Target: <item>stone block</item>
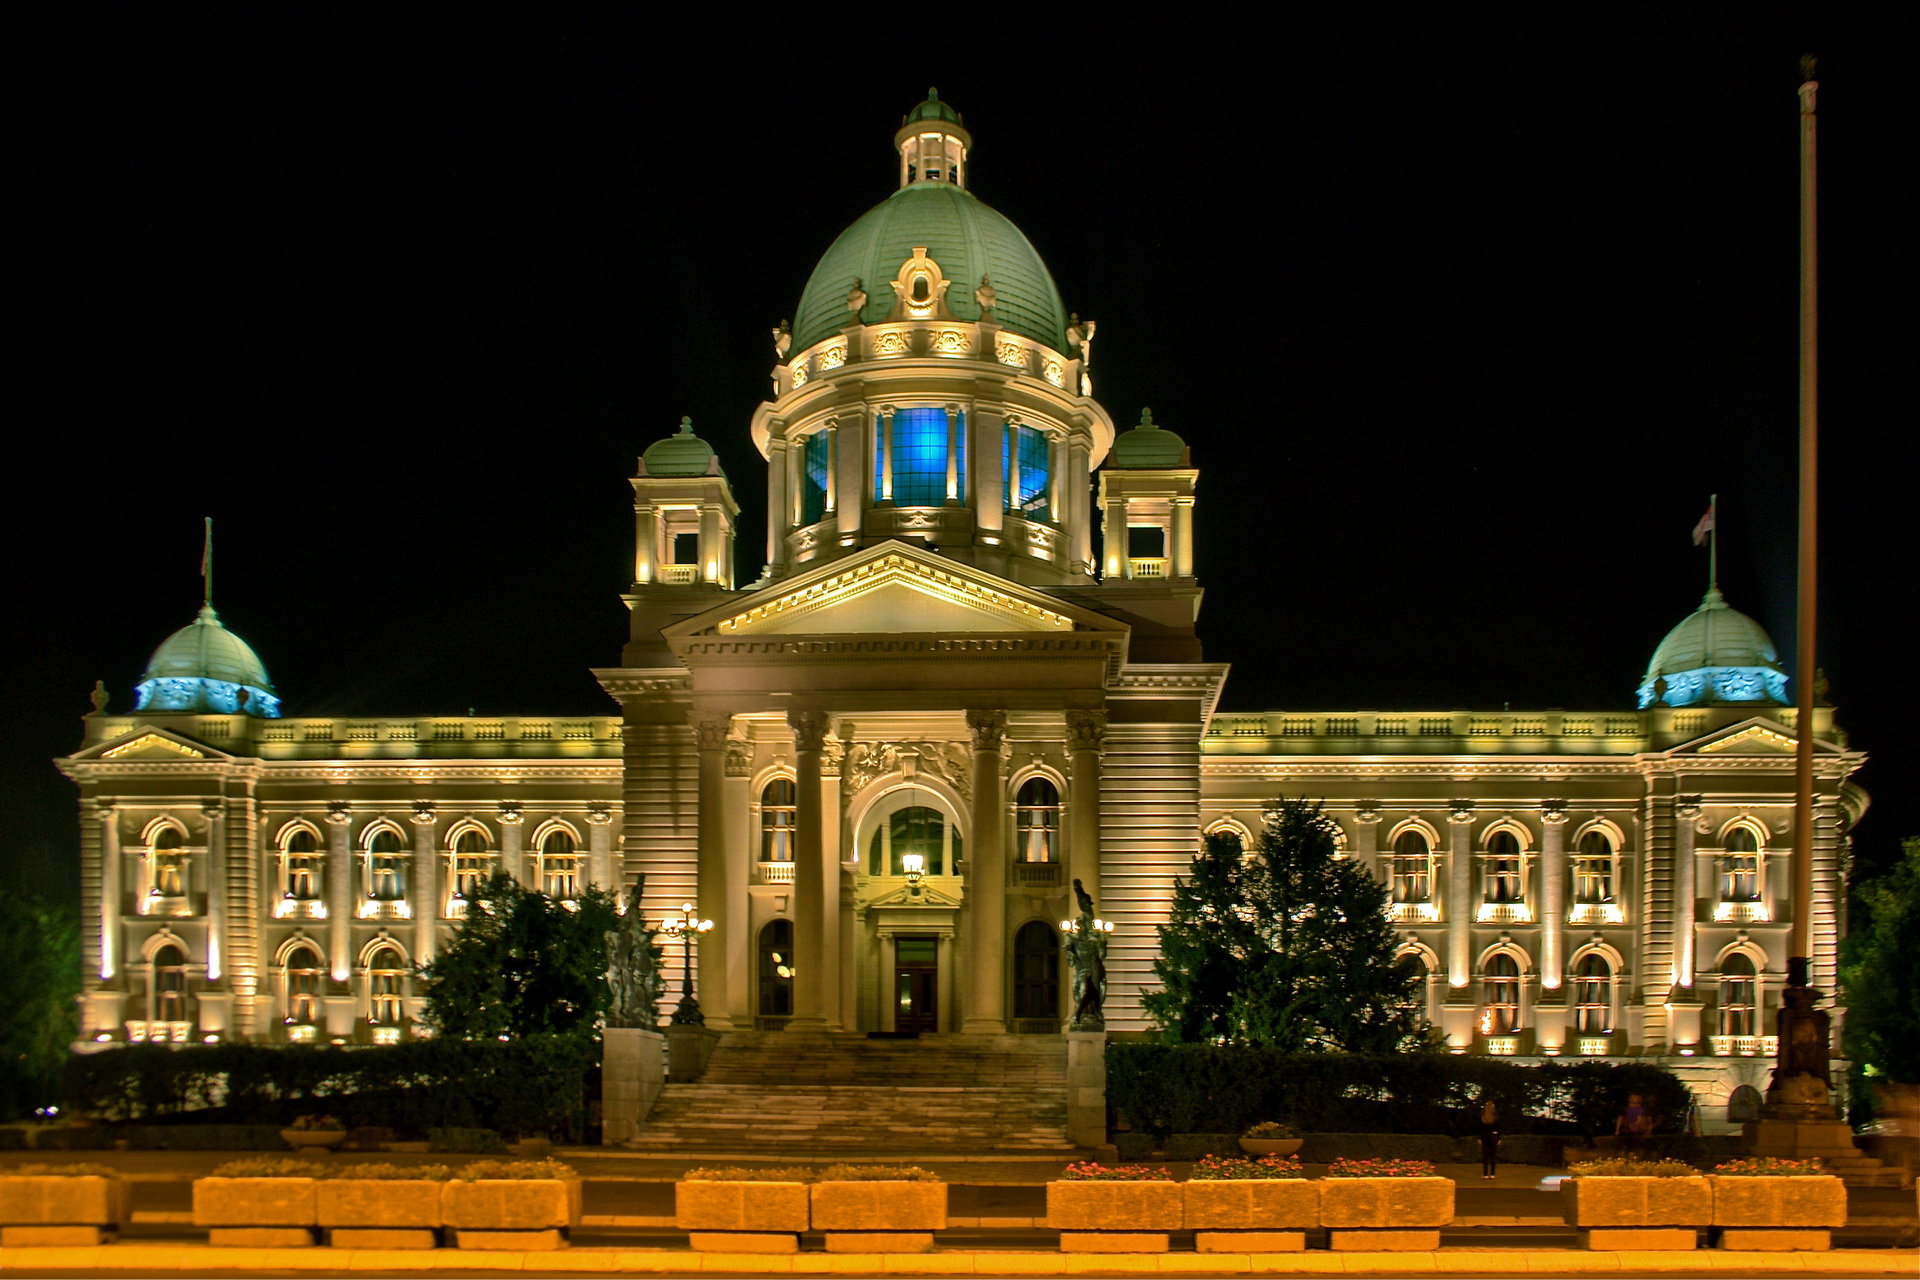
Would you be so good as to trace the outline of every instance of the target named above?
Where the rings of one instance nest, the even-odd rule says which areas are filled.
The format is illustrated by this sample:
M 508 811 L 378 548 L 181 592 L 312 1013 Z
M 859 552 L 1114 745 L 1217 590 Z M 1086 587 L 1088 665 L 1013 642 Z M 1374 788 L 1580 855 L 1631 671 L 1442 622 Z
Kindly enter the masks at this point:
M 1139 1182 L 1071 1181 L 1060 1180 L 1047 1182 L 1047 1226 L 1058 1231 L 1155 1233 L 1181 1229 L 1184 1221 L 1182 1185 L 1171 1181 Z
M 1773 1229 L 1740 1227 L 1726 1229 L 1720 1232 L 1717 1247 L 1723 1250 L 1772 1252 L 1789 1251 L 1803 1251 L 1826 1252 L 1831 1248 L 1831 1232 L 1824 1229 Z
M 1320 1226 L 1321 1182 L 1304 1179 L 1195 1180 L 1183 1183 L 1183 1224 L 1186 1229 L 1222 1231 L 1296 1231 Z
M 298 1248 L 314 1246 L 315 1242 L 313 1229 L 305 1227 L 213 1227 L 209 1229 L 209 1244 L 216 1247 L 247 1248 Z
M 1697 1247 L 1697 1232 L 1691 1228 L 1657 1227 L 1599 1227 L 1579 1231 L 1579 1248 L 1591 1251 L 1665 1251 L 1692 1250 Z
M 452 1181 L 444 1184 L 441 1205 L 444 1225 L 481 1231 L 536 1231 L 567 1228 L 578 1223 L 581 1210 L 581 1183 L 577 1180 L 540 1179 L 536 1180 L 483 1179 L 472 1181 Z
M 316 1204 L 319 1226 L 335 1228 L 433 1228 L 442 1225 L 443 1182 L 420 1180 L 327 1179 L 316 1184 Z
M 554 1228 L 536 1230 L 507 1230 L 461 1229 L 456 1232 L 457 1248 L 485 1251 L 553 1251 L 568 1247 L 564 1231 Z
M 38 1226 L 0 1225 L 0 1248 L 51 1247 L 96 1247 L 105 1242 L 105 1234 L 100 1227 L 72 1225 Z
M 1258 1230 L 1210 1231 L 1196 1231 L 1195 1248 L 1197 1253 L 1232 1253 L 1241 1254 L 1299 1252 L 1304 1250 L 1306 1237 L 1304 1231 Z
M 1693 1228 L 1706 1226 L 1712 1221 L 1713 1193 L 1707 1178 L 1700 1176 L 1670 1178 L 1648 1177 L 1572 1177 L 1561 1183 L 1561 1205 L 1564 1222 L 1582 1228 L 1671 1227 Z
M 0 1226 L 82 1226 L 109 1227 L 123 1225 L 128 1219 L 128 1185 L 118 1177 L 95 1176 L 72 1177 L 32 1175 L 0 1175 Z
M 1734 1177 L 1711 1175 L 1707 1179 L 1712 1189 L 1712 1225 L 1728 1227 L 1825 1228 L 1844 1227 L 1847 1215 L 1846 1190 L 1841 1178 L 1830 1176 L 1802 1177 Z
M 1354 1228 L 1334 1229 L 1329 1232 L 1329 1249 L 1338 1252 L 1432 1252 L 1439 1250 L 1440 1234 L 1438 1230 Z
M 328 1243 L 336 1248 L 420 1250 L 434 1250 L 438 1246 L 437 1232 L 429 1228 L 374 1227 L 370 1228 L 338 1227 L 328 1231 Z
M 689 1245 L 694 1251 L 703 1252 L 745 1254 L 792 1254 L 798 1252 L 798 1235 L 793 1233 L 738 1231 L 695 1231 L 689 1231 Z
M 1320 1225 L 1332 1228 L 1399 1229 L 1436 1229 L 1450 1224 L 1454 1216 L 1455 1182 L 1449 1178 L 1430 1177 L 1426 1178 L 1328 1178 L 1320 1181 Z
M 1163 1232 L 1096 1231 L 1063 1231 L 1060 1238 L 1060 1250 L 1065 1253 L 1165 1253 L 1169 1247 L 1169 1234 Z
M 193 1180 L 192 1188 L 193 1222 L 198 1227 L 294 1227 L 307 1228 L 317 1225 L 317 1186 L 313 1178 L 206 1177 Z
M 852 1232 L 827 1232 L 824 1236 L 825 1249 L 829 1253 L 888 1254 L 899 1253 L 924 1253 L 934 1251 L 933 1232 L 893 1231 L 856 1231 Z
M 948 1186 L 944 1182 L 876 1181 L 872 1182 L 822 1182 L 809 1186 L 812 1229 L 820 1231 L 866 1232 L 929 1232 L 948 1228 Z
M 708 1233 L 798 1233 L 810 1229 L 809 1185 L 795 1182 L 682 1181 L 675 1184 L 675 1222 L 680 1230 Z

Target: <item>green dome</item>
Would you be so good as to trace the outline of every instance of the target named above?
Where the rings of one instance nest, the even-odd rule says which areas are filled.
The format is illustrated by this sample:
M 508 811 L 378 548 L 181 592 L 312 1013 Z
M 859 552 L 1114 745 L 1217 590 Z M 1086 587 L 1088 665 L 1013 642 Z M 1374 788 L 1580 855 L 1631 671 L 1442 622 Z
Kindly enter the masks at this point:
M 681 477 L 707 475 L 715 472 L 715 452 L 708 443 L 694 434 L 690 417 L 682 417 L 678 434 L 656 442 L 645 450 L 641 458 L 644 474 L 653 477 Z
M 936 119 L 957 124 L 963 123 L 959 113 L 946 103 L 940 100 L 936 89 L 929 88 L 927 100 L 915 105 L 903 118 L 903 124 L 913 124 L 923 120 Z
M 224 627 L 210 604 L 204 605 L 195 621 L 169 636 L 151 655 L 137 690 L 136 710 L 241 713 L 268 718 L 278 717 L 279 699 L 260 659 L 242 639 Z
M 1640 688 L 1640 705 L 1647 706 L 1659 701 L 1671 706 L 1757 702 L 1785 705 L 1785 677 L 1769 634 L 1757 621 L 1727 605 L 1717 586 L 1710 589 L 1699 608 L 1671 630 L 1655 651 Z
M 886 320 L 896 301 L 890 285 L 917 246 L 924 246 L 951 285 L 945 300 L 956 317 L 969 321 L 979 321 L 982 312 L 973 294 L 988 275 L 995 294 L 994 319 L 1006 329 L 1065 352 L 1066 313 L 1053 279 L 1035 249 L 1012 222 L 956 184 L 927 181 L 903 187 L 857 220 L 826 251 L 807 283 L 795 315 L 792 350 L 798 352 L 837 333 L 850 322 L 846 299 L 857 283 L 868 295 L 859 319 L 868 324 Z
M 1141 424 L 1117 436 L 1107 463 L 1108 468 L 1131 469 L 1160 469 L 1185 468 L 1190 466 L 1188 447 L 1180 436 L 1153 423 L 1150 410 L 1143 410 Z

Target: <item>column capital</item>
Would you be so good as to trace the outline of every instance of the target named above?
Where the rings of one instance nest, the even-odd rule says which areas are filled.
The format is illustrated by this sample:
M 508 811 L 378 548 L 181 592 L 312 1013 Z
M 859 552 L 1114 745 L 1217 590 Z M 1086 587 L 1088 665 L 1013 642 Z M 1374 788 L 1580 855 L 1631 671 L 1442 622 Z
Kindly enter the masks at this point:
M 601 827 L 609 825 L 612 821 L 613 816 L 608 806 L 599 805 L 591 808 L 586 815 L 585 820 L 590 826 Z
M 224 810 L 224 800 L 203 800 L 200 805 L 200 811 L 203 816 L 210 818 L 222 814 Z
M 1378 800 L 1361 800 L 1356 808 L 1355 817 L 1356 821 L 1362 824 L 1371 825 L 1377 824 L 1382 816 Z
M 1544 825 L 1553 826 L 1562 825 L 1569 821 L 1565 800 L 1543 800 L 1541 819 Z
M 328 823 L 337 826 L 343 826 L 351 822 L 351 815 L 347 803 L 343 801 L 333 801 L 328 803 L 328 811 L 323 819 Z
M 116 802 L 110 799 L 96 799 L 92 801 L 95 809 L 95 816 L 102 821 L 109 821 L 117 814 Z
M 500 801 L 497 807 L 497 820 L 504 826 L 515 826 L 523 823 L 525 818 L 520 801 Z
M 788 724 L 794 735 L 796 751 L 819 752 L 822 748 L 831 718 L 825 711 L 790 711 L 787 716 Z
M 414 812 L 410 817 L 409 821 L 420 826 L 431 826 L 436 820 L 434 801 L 414 801 Z
M 1701 795 L 1681 795 L 1676 797 L 1675 811 L 1677 816 L 1689 822 L 1700 817 L 1703 808 Z
M 1474 819 L 1474 804 L 1470 801 L 1457 800 L 1449 802 L 1449 821 L 1455 825 L 1464 825 L 1471 824 Z
M 723 713 L 698 712 L 689 716 L 689 722 L 694 731 L 699 751 L 719 751 L 725 748 L 727 735 L 731 725 L 731 716 Z
M 1006 731 L 1007 715 L 1004 709 L 974 708 L 966 710 L 966 718 L 974 750 L 998 752 L 1001 748 Z
M 1075 751 L 1088 750 L 1099 751 L 1103 749 L 1108 720 L 1105 710 L 1089 710 L 1071 709 L 1066 712 L 1069 749 Z

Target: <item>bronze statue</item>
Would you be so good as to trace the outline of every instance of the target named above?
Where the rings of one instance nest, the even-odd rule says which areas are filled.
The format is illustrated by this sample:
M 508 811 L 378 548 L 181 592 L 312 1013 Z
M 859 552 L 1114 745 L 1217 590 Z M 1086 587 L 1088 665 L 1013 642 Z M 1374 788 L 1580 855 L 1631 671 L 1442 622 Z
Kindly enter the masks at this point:
M 1072 1031 L 1099 1032 L 1105 1029 L 1103 1008 L 1107 976 L 1104 961 L 1108 943 L 1106 931 L 1098 926 L 1094 912 L 1094 901 L 1077 877 L 1072 885 L 1081 912 L 1067 936 L 1065 946 L 1072 969 L 1074 1005 L 1068 1029 Z
M 645 876 L 635 877 L 624 914 L 620 916 L 616 929 L 607 933 L 608 977 L 612 998 L 605 1020 L 608 1027 L 655 1029 L 658 1017 L 658 1004 L 666 988 L 662 962 L 662 949 L 655 939 L 658 930 L 646 924 L 640 907 Z

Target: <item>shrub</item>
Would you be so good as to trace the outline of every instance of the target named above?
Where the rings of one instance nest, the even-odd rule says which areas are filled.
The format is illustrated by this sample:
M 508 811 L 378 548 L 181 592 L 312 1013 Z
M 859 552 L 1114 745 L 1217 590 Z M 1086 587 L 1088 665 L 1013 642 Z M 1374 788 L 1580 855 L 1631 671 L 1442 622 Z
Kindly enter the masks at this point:
M 344 1130 L 345 1126 L 340 1121 L 329 1115 L 306 1114 L 295 1118 L 289 1127 L 296 1131 L 318 1131 L 331 1132 Z
M 1254 1140 L 1288 1140 L 1298 1137 L 1298 1133 L 1292 1125 L 1282 1122 L 1269 1120 L 1260 1122 L 1249 1127 L 1242 1136 Z
M 1334 1161 L 1328 1168 L 1327 1176 L 1333 1178 L 1414 1178 L 1435 1176 L 1435 1165 L 1428 1161 L 1405 1159 L 1342 1159 Z
M 815 1180 L 819 1182 L 864 1182 L 887 1181 L 943 1182 L 937 1174 L 914 1166 L 833 1164 L 821 1171 Z
M 443 1153 L 493 1154 L 505 1152 L 506 1147 L 500 1135 L 496 1130 L 481 1128 L 432 1128 L 428 1134 L 431 1150 Z
M 1627 1157 L 1618 1157 L 1579 1162 L 1568 1165 L 1568 1173 L 1575 1177 L 1683 1177 L 1696 1175 L 1699 1171 L 1691 1165 L 1671 1160 L 1644 1160 Z
M 1296 1156 L 1267 1155 L 1256 1160 L 1216 1156 L 1206 1156 L 1195 1166 L 1190 1175 L 1192 1180 L 1267 1180 L 1304 1178 L 1307 1174 Z
M 463 1181 L 490 1180 L 578 1180 L 580 1176 L 572 1166 L 553 1160 L 532 1160 L 504 1161 L 484 1160 L 472 1162 L 457 1170 L 454 1176 Z
M 1776 1157 L 1751 1157 L 1717 1165 L 1712 1172 L 1722 1176 L 1742 1177 L 1785 1176 L 1796 1177 L 1827 1176 L 1830 1172 L 1819 1159 L 1795 1159 Z
M 443 1182 L 452 1179 L 452 1171 L 447 1165 L 429 1164 L 413 1166 L 401 1166 L 390 1163 L 370 1162 L 331 1167 L 330 1177 L 339 1179 L 395 1181 L 425 1180 Z
M 1103 1165 L 1092 1162 L 1082 1162 L 1068 1165 L 1061 1175 L 1061 1180 L 1068 1181 L 1094 1180 L 1103 1181 L 1174 1181 L 1171 1173 L 1164 1167 L 1153 1167 L 1141 1165 Z
M 327 1168 L 312 1162 L 289 1159 L 260 1158 L 256 1157 L 227 1162 L 216 1167 L 210 1176 L 233 1178 L 322 1178 L 327 1176 Z
M 0 1176 L 83 1177 L 118 1177 L 118 1171 L 108 1166 L 91 1163 L 51 1164 L 39 1163 L 30 1163 L 0 1171 Z
M 681 1175 L 682 1181 L 777 1182 L 811 1182 L 815 1180 L 813 1170 L 807 1167 L 787 1166 L 766 1166 L 756 1168 L 732 1167 L 696 1168 Z

